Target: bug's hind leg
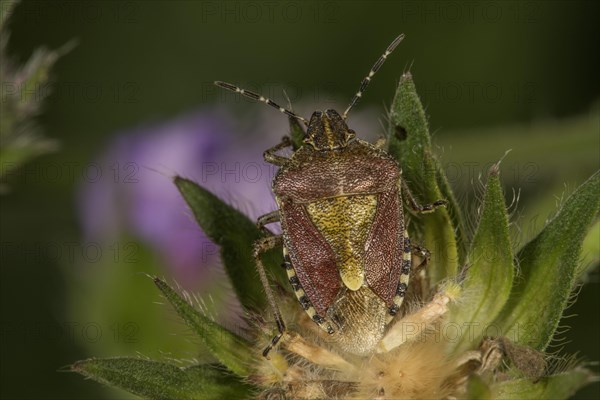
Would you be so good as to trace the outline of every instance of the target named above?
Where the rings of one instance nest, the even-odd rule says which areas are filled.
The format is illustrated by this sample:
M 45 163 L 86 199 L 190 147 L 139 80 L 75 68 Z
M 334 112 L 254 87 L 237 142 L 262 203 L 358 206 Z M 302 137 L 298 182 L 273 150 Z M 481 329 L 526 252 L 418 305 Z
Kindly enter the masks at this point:
M 272 339 L 270 344 L 264 349 L 263 354 L 265 358 L 269 359 L 268 355 L 271 350 L 280 340 L 285 332 L 286 328 L 280 311 L 278 307 L 267 277 L 264 265 L 261 258 L 262 254 L 276 247 L 282 243 L 282 238 L 281 234 L 276 236 L 269 236 L 259 239 L 254 243 L 253 254 L 259 276 L 267 297 L 267 299 L 272 309 L 279 333 Z
M 430 251 L 424 247 L 417 244 L 411 244 L 411 254 L 420 257 L 422 260 L 420 264 L 415 267 L 412 271 L 412 275 L 415 276 L 419 275 L 427 266 L 429 262 L 431 255 Z

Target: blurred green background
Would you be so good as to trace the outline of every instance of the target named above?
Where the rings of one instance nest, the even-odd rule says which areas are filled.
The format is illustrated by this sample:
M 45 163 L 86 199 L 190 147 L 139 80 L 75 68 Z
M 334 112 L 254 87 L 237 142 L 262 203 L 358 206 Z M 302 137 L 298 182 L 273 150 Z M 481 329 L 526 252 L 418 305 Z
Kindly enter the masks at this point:
M 568 193 L 600 167 L 600 68 L 598 19 L 600 3 L 575 1 L 449 1 L 324 1 L 320 2 L 226 1 L 25 1 L 15 9 L 10 21 L 9 55 L 23 63 L 38 46 L 57 48 L 75 37 L 79 45 L 59 61 L 53 70 L 54 88 L 38 121 L 47 136 L 60 140 L 61 150 L 31 162 L 24 171 L 42 171 L 50 165 L 84 166 L 99 156 L 119 133 L 142 124 L 164 121 L 212 105 L 228 106 L 251 125 L 253 111 L 259 106 L 225 96 L 212 86 L 213 80 L 226 80 L 259 91 L 285 104 L 284 88 L 305 117 L 314 109 L 333 107 L 342 111 L 375 60 L 395 36 L 404 31 L 406 38 L 380 71 L 356 109 L 374 110 L 382 121 L 401 73 L 410 68 L 430 119 L 430 127 L 446 170 L 462 201 L 470 204 L 480 191 L 479 174 L 511 148 L 504 162 L 503 176 L 508 202 L 521 189 L 520 201 L 514 211 L 515 233 L 537 215 L 538 230 L 564 191 Z M 160 300 L 151 283 L 131 272 L 168 273 L 151 251 L 144 249 L 133 266 L 113 263 L 110 275 L 95 275 L 100 265 L 86 266 L 78 254 L 82 241 L 76 206 L 80 178 L 65 174 L 59 179 L 40 179 L 27 172 L 14 174 L 8 182 L 12 190 L 1 198 L 1 333 L 0 396 L 7 399 L 64 399 L 129 398 L 73 374 L 57 372 L 62 367 L 84 357 L 143 353 L 154 358 L 164 354 L 192 358 L 194 346 L 170 313 L 152 303 Z M 599 234 L 589 240 L 586 262 L 597 265 L 568 314 L 575 316 L 565 321 L 564 354 L 577 353 L 586 360 L 600 360 L 598 246 Z M 578 392 L 578 398 L 600 398 L 598 384 Z M 59 244 L 61 257 L 46 251 L 48 243 Z M 252 136 L 266 148 L 271 145 L 259 131 Z M 81 266 L 95 278 L 79 277 Z M 273 110 L 273 118 L 283 118 Z

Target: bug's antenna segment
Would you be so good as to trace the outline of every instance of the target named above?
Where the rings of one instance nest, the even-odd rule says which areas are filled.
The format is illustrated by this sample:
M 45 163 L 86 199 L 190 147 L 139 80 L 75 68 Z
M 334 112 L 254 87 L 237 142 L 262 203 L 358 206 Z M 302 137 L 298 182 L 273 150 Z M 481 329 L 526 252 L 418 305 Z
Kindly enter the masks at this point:
M 353 98 L 350 104 L 344 112 L 342 116 L 343 120 L 347 119 L 347 114 L 351 109 L 358 101 L 362 96 L 363 93 L 370 82 L 373 76 L 380 68 L 383 64 L 387 58 L 404 38 L 405 34 L 401 34 L 397 37 L 396 37 L 379 59 L 375 63 L 371 69 L 368 75 L 363 79 L 361 83 L 358 91 Z
M 308 121 L 304 118 L 287 109 L 284 108 L 274 102 L 270 99 L 248 90 L 243 89 L 235 85 L 228 83 L 220 81 L 215 81 L 214 84 L 219 87 L 235 92 L 252 99 L 258 101 L 262 102 L 272 107 L 278 109 L 282 113 L 302 121 L 306 125 L 308 125 Z

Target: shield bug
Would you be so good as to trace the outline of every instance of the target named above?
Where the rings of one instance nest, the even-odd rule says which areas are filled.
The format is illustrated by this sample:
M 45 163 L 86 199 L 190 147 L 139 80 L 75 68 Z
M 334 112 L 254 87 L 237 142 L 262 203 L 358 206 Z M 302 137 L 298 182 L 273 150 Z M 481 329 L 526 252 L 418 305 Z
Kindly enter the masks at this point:
M 309 121 L 263 96 L 217 80 L 216 85 L 269 105 L 307 125 L 302 145 L 288 158 L 275 153 L 293 144 L 288 137 L 264 153 L 265 160 L 279 167 L 272 186 L 279 209 L 259 218 L 256 224 L 261 228 L 270 223 L 281 222 L 282 234 L 268 236 L 256 242 L 254 254 L 258 272 L 273 310 L 279 331 L 263 354 L 266 358 L 285 332 L 285 324 L 270 287 L 260 255 L 283 242 L 284 263 L 290 283 L 301 306 L 312 320 L 344 350 L 359 355 L 369 354 L 384 335 L 387 326 L 400 309 L 408 286 L 413 252 L 405 225 L 403 210 L 403 196 L 415 212 L 429 212 L 446 203 L 443 199 L 422 207 L 414 200 L 401 176 L 401 170 L 394 158 L 377 145 L 358 139 L 346 123 L 348 113 L 361 97 L 373 76 L 404 37 L 400 34 L 388 47 L 361 83 L 358 91 L 342 115 L 332 109 L 314 112 Z

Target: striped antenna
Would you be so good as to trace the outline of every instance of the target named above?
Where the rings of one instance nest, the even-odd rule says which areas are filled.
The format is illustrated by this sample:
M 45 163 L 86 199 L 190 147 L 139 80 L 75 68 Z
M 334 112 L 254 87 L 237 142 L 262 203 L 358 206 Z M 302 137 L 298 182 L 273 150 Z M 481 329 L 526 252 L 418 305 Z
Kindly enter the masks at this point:
M 347 119 L 347 115 L 352 108 L 358 101 L 362 96 L 363 93 L 370 82 L 373 76 L 380 68 L 383 64 L 387 58 L 404 38 L 405 34 L 401 34 L 397 37 L 396 37 L 383 54 L 375 63 L 371 69 L 368 75 L 363 79 L 361 83 L 358 91 L 353 98 L 350 104 L 345 111 L 342 116 L 343 120 Z
M 235 92 L 252 99 L 258 101 L 262 102 L 272 107 L 278 109 L 282 113 L 302 121 L 306 125 L 308 125 L 308 121 L 304 118 L 287 109 L 284 108 L 274 102 L 270 99 L 262 96 L 254 92 L 247 90 L 241 88 L 232 84 L 220 81 L 215 81 L 214 84 L 219 87 Z

